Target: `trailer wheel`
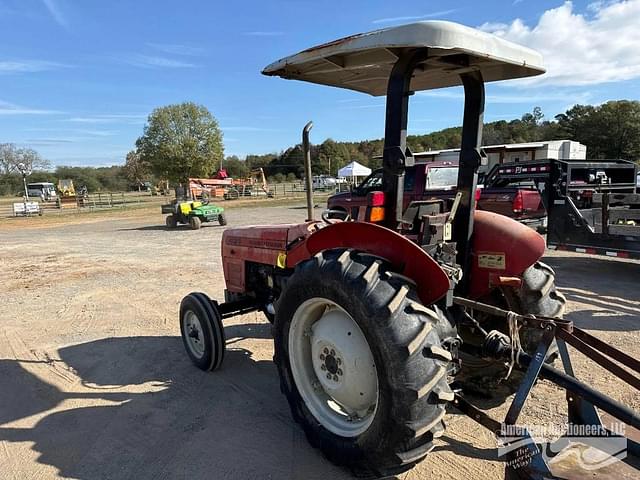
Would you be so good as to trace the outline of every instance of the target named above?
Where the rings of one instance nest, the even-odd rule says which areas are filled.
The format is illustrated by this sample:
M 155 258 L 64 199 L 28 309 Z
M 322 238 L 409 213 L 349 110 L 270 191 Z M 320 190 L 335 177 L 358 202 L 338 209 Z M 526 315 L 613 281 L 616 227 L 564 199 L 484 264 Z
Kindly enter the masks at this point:
M 555 273 L 552 268 L 542 262 L 537 262 L 523 273 L 521 289 L 505 288 L 492 297 L 491 301 L 485 298 L 484 301 L 502 308 L 507 308 L 523 315 L 529 314 L 562 318 L 565 310 L 566 298 L 555 288 Z M 494 405 L 504 402 L 506 398 L 517 390 L 524 375 L 523 371 L 514 369 L 508 379 L 503 380 L 508 370 L 505 363 L 483 359 L 460 352 L 462 368 L 456 379 L 456 384 L 470 393 L 476 393 L 494 401 Z M 542 336 L 542 330 L 524 327 L 520 332 L 521 347 L 528 353 L 534 353 Z M 557 346 L 554 340 L 550 347 L 546 359 L 547 363 L 553 363 L 558 355 Z M 488 327 L 506 332 L 503 319 L 489 319 Z
M 454 328 L 437 307 L 426 307 L 419 302 L 414 285 L 410 280 L 388 270 L 387 264 L 381 258 L 349 250 L 338 249 L 322 252 L 297 266 L 278 300 L 274 329 L 275 349 L 274 359 L 280 375 L 281 389 L 287 398 L 294 418 L 302 427 L 310 443 L 321 450 L 332 462 L 351 468 L 357 475 L 387 476 L 404 472 L 423 459 L 432 448 L 434 438 L 444 431 L 445 404 L 453 399 L 453 393 L 446 381 L 453 355 L 443 347 L 443 339 L 456 336 Z
M 218 215 L 218 219 L 219 225 L 223 226 L 227 225 L 227 221 L 226 217 L 224 213 L 222 213 Z
M 189 224 L 191 229 L 196 230 L 197 230 L 201 228 L 201 221 L 199 217 L 195 216 L 191 216 L 189 219 Z
M 166 217 L 166 227 L 170 229 L 176 228 L 177 226 L 177 220 L 175 216 L 171 214 Z
M 181 334 L 186 351 L 192 362 L 199 368 L 206 371 L 216 370 L 222 364 L 224 357 L 226 342 L 221 316 L 208 296 L 202 293 L 196 292 L 190 294 L 183 298 L 180 308 L 180 324 Z

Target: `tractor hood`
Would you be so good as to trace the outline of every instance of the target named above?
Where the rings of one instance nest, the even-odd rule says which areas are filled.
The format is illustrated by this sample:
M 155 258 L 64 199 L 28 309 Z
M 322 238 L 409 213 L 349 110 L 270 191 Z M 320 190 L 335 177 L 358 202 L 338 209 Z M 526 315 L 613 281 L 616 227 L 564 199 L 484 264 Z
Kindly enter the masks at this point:
M 311 48 L 268 65 L 261 73 L 269 75 L 350 89 L 378 96 L 385 95 L 391 70 L 402 53 L 409 50 L 428 49 L 428 57 L 415 69 L 410 88 L 415 91 L 462 85 L 460 75 L 467 72 L 480 71 L 485 82 L 533 76 L 544 73 L 542 56 L 537 52 L 487 33 L 455 23 L 443 21 L 424 21 L 351 36 Z

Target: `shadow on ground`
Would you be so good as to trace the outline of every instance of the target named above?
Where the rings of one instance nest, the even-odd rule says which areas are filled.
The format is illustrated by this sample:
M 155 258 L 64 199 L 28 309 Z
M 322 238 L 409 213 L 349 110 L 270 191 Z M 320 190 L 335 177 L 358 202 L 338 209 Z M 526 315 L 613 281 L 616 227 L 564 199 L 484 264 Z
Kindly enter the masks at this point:
M 10 379 L 11 388 L 0 388 L 0 442 L 33 442 L 32 449 L 38 453 L 38 462 L 55 467 L 61 476 L 78 479 L 127 478 L 137 479 L 182 478 L 250 479 L 255 478 L 351 478 L 348 474 L 325 461 L 318 452 L 308 446 L 303 433 L 292 420 L 284 397 L 280 394 L 276 369 L 271 361 L 255 361 L 249 351 L 229 345 L 223 367 L 215 373 L 204 373 L 188 362 L 180 337 L 126 337 L 104 339 L 63 348 L 59 352 L 59 358 L 44 362 L 12 360 L 0 360 L 0 378 Z M 70 367 L 81 380 L 61 389 L 42 380 L 33 370 L 52 367 L 53 363 Z M 231 327 L 227 334 L 230 339 L 250 335 L 266 339 L 269 326 L 252 325 L 252 332 L 242 331 L 242 326 Z M 41 415 L 32 426 L 27 416 Z
M 576 256 L 558 257 L 545 257 L 544 261 L 557 271 L 556 282 L 567 298 L 585 308 L 571 312 L 565 316 L 577 326 L 584 329 L 614 331 L 633 331 L 640 330 L 640 291 L 638 287 L 640 276 L 640 264 L 629 261 L 621 261 L 591 256 L 580 257 Z
M 190 231 L 192 230 L 189 225 L 179 225 L 174 228 L 170 229 L 164 225 L 151 225 L 147 226 L 138 227 L 130 228 L 126 228 L 118 229 L 118 231 L 173 231 Z M 218 227 L 222 227 L 216 222 L 203 222 L 200 228 Z

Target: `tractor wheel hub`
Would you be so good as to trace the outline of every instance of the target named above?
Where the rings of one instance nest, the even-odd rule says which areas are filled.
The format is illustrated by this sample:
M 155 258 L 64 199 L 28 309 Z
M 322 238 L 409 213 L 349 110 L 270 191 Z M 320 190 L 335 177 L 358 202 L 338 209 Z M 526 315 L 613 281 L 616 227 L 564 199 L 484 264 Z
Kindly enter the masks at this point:
M 376 403 L 377 395 L 377 379 L 373 357 L 366 340 L 359 327 L 347 313 L 340 309 L 329 309 L 312 327 L 311 342 L 313 365 L 317 378 L 324 389 L 333 399 L 352 415 L 361 417 L 367 414 L 370 407 Z

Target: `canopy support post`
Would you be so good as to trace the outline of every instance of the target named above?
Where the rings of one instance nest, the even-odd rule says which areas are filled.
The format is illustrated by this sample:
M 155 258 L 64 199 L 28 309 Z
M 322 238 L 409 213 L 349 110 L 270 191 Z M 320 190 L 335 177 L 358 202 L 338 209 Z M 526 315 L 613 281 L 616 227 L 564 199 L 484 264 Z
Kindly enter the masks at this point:
M 387 87 L 385 130 L 385 137 L 383 155 L 383 190 L 385 194 L 385 202 L 386 210 L 384 226 L 396 230 L 402 219 L 403 212 L 404 180 L 405 167 L 413 165 L 413 158 L 407 150 L 406 142 L 407 130 L 409 97 L 412 93 L 410 89 L 411 79 L 416 66 L 427 58 L 429 49 L 423 48 L 408 51 L 399 57 L 392 70 Z

